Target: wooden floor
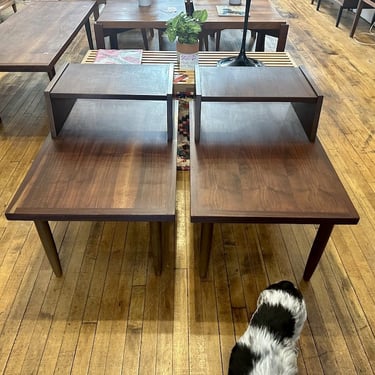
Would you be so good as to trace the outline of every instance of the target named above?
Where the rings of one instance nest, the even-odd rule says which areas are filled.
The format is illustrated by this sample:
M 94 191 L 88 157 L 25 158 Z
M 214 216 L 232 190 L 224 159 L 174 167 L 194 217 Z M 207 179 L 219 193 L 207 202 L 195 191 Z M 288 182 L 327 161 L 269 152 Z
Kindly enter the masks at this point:
M 207 281 L 198 278 L 196 246 L 189 217 L 189 172 L 179 172 L 177 184 L 177 251 L 166 253 L 162 276 L 155 277 L 149 253 L 149 241 L 146 223 L 100 223 L 78 222 L 52 224 L 57 241 L 64 273 L 61 279 L 53 275 L 33 225 L 28 222 L 8 222 L 4 216 L 4 210 L 48 133 L 48 124 L 43 92 L 48 83 L 48 75 L 40 73 L 0 73 L 0 113 L 3 121 L 0 125 L 0 342 L 0 373 L 9 374 L 195 374 L 226 374 L 231 346 L 243 332 L 254 309 L 258 293 L 271 282 L 287 278 L 300 285 L 307 303 L 308 319 L 300 339 L 299 374 L 374 374 L 375 367 L 375 47 L 358 44 L 348 37 L 353 15 L 345 10 L 339 28 L 334 27 L 338 6 L 330 0 L 323 0 L 320 12 L 307 0 L 273 0 L 279 11 L 290 23 L 287 49 L 296 63 L 305 66 L 325 96 L 318 135 L 361 216 L 360 225 L 336 227 L 319 267 L 309 283 L 301 282 L 304 265 L 316 228 L 310 225 L 217 225 L 214 231 L 214 248 Z M 88 47 L 83 30 L 57 65 L 57 70 L 64 61 L 80 62 Z M 240 38 L 237 32 L 223 32 L 221 47 L 230 50 L 239 48 Z M 123 47 L 143 47 L 140 33 L 131 31 L 121 36 Z M 368 31 L 369 24 L 361 21 L 357 32 Z M 275 46 L 271 38 L 266 48 Z M 157 36 L 150 45 L 157 47 Z

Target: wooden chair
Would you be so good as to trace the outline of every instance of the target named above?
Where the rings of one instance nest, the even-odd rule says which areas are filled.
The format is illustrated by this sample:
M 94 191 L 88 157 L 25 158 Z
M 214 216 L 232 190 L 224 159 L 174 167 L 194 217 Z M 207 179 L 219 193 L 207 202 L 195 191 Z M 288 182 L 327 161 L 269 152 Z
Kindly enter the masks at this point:
M 343 10 L 346 9 L 357 9 L 358 7 L 359 0 L 335 0 L 340 6 L 337 16 L 336 21 L 336 25 L 334 26 L 338 27 L 339 25 Z M 321 1 L 322 0 L 318 0 L 316 10 L 320 10 Z M 372 7 L 365 3 L 364 8 L 370 8 Z M 312 5 L 314 2 L 314 0 L 312 0 L 311 3 Z
M 218 51 L 220 50 L 220 46 L 221 34 L 222 30 L 217 30 L 215 31 L 214 31 L 213 35 L 215 38 L 215 47 L 216 51 Z M 251 51 L 254 45 L 257 38 L 257 33 L 255 30 L 251 30 L 251 34 L 248 50 Z M 264 47 L 263 45 L 263 50 L 261 51 L 264 51 Z
M 350 33 L 350 37 L 353 38 L 354 34 L 358 24 L 359 19 L 361 15 L 362 9 L 370 8 L 374 8 L 375 10 L 375 1 L 367 0 L 360 0 L 358 5 L 357 12 L 354 19 Z M 374 15 L 371 23 L 373 23 L 375 20 L 375 13 Z
M 118 41 L 117 34 L 128 31 L 132 30 L 134 29 L 110 29 L 105 31 L 105 37 L 109 35 L 110 41 L 110 47 L 113 49 L 118 49 Z M 142 36 L 145 50 L 149 50 L 149 46 L 148 42 L 147 31 L 146 29 L 141 29 Z M 151 38 L 155 37 L 154 36 L 154 31 L 155 30 L 151 29 L 149 30 Z

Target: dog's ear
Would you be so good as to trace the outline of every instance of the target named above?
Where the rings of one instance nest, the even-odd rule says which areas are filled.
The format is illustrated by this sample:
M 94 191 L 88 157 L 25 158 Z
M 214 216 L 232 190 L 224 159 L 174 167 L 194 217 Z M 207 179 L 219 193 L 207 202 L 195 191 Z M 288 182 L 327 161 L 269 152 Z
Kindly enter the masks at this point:
M 228 375 L 246 375 L 250 373 L 254 366 L 254 362 L 257 358 L 251 350 L 246 346 L 242 344 L 236 343 L 232 350 L 230 358 L 229 365 Z
M 287 280 L 283 280 L 281 281 L 270 285 L 265 289 L 268 290 L 282 290 L 293 296 L 298 299 L 301 300 L 303 299 L 302 293 L 299 291 L 293 283 Z

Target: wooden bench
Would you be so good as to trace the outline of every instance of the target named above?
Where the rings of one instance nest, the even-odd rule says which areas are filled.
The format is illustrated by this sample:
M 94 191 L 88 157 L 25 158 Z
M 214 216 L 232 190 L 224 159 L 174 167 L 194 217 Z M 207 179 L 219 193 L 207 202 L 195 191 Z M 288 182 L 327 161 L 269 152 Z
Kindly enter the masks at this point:
M 62 272 L 57 250 L 48 221 L 143 221 L 150 222 L 151 249 L 154 256 L 154 267 L 157 274 L 161 273 L 162 263 L 162 251 L 173 229 L 175 217 L 176 173 L 176 136 L 177 110 L 173 116 L 173 137 L 168 141 L 166 121 L 167 117 L 167 106 L 163 101 L 127 99 L 122 96 L 102 99 L 97 95 L 75 98 L 73 106 L 69 101 L 69 112 L 66 116 L 67 107 L 64 101 L 55 106 L 53 111 L 65 114 L 57 138 L 48 137 L 7 209 L 5 215 L 10 220 L 30 220 L 34 222 L 55 275 L 60 276 Z M 172 79 L 166 82 L 164 73 L 169 71 L 169 66 L 160 66 L 158 77 L 170 92 L 172 88 Z M 47 94 L 52 94 L 57 81 L 64 81 L 64 76 L 56 75 Z M 79 86 L 79 80 L 69 75 L 67 83 L 75 90 L 74 80 Z M 145 75 L 143 81 L 138 83 L 140 87 L 146 87 L 152 81 Z M 98 76 L 97 83 L 107 80 L 110 95 L 111 85 L 107 77 Z M 131 86 L 137 84 L 131 80 L 127 82 Z M 123 70 L 128 67 L 122 64 Z M 95 94 L 95 83 L 92 88 Z
M 142 64 L 174 64 L 174 78 L 173 91 L 175 94 L 181 92 L 195 92 L 195 71 L 190 71 L 180 70 L 177 61 L 177 55 L 175 51 L 142 51 Z M 291 67 L 295 65 L 290 56 L 287 52 L 248 52 L 247 56 L 258 60 L 268 67 Z M 238 52 L 233 51 L 219 52 L 214 51 L 206 52 L 199 51 L 199 66 L 216 66 L 218 61 L 223 58 L 239 55 Z M 83 59 L 81 63 L 94 63 L 97 55 L 97 50 L 89 50 Z
M 209 261 L 214 223 L 267 223 L 318 224 L 319 227 L 309 255 L 303 277 L 306 281 L 310 279 L 320 259 L 334 226 L 338 224 L 356 224 L 360 218 L 317 137 L 311 140 L 301 123 L 298 113 L 293 109 L 292 102 L 298 95 L 277 99 L 279 92 L 273 78 L 261 83 L 262 88 L 268 87 L 269 92 L 276 98 L 276 102 L 264 101 L 260 99 L 264 91 L 257 92 L 257 84 L 246 79 L 246 75 L 238 75 L 222 70 L 219 75 L 231 74 L 232 90 L 241 93 L 243 88 L 237 86 L 248 86 L 250 91 L 258 100 L 247 102 L 227 102 L 223 105 L 227 98 L 202 103 L 200 127 L 196 126 L 196 110 L 193 103 L 190 109 L 190 123 L 191 139 L 198 140 L 190 143 L 191 205 L 191 222 L 201 224 L 199 270 L 201 277 L 206 277 Z M 226 79 L 222 78 L 215 87 L 209 88 L 216 91 L 217 96 L 227 92 Z M 198 128 L 200 132 L 200 137 L 194 133 Z M 298 73 L 294 79 L 302 78 Z M 290 87 L 296 87 L 292 81 Z M 286 75 L 290 81 L 292 76 Z M 205 79 L 202 73 L 201 79 Z

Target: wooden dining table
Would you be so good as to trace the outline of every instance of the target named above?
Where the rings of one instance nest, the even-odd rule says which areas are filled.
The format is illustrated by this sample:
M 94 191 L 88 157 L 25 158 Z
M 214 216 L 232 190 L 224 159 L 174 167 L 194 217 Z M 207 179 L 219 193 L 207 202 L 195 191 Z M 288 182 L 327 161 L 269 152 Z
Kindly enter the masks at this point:
M 167 21 L 181 12 L 185 11 L 185 4 L 183 0 L 152 0 L 151 6 L 145 7 L 140 7 L 137 0 L 131 0 L 124 2 L 117 0 L 112 0 L 106 4 L 94 25 L 97 48 L 105 48 L 105 36 L 111 31 L 118 29 L 128 29 L 132 28 L 147 29 L 154 29 L 163 30 Z M 263 38 L 266 33 L 271 33 L 278 38 L 276 51 L 280 52 L 284 51 L 287 39 L 288 27 L 286 20 L 281 17 L 273 7 L 269 0 L 253 0 L 250 8 L 249 29 L 257 31 Z M 203 31 L 206 35 L 219 30 L 232 29 L 243 29 L 244 16 L 218 16 L 216 5 L 228 5 L 228 0 L 196 0 L 194 3 L 194 9 L 206 9 L 208 12 L 208 18 L 202 26 Z M 264 43 L 259 43 L 257 51 L 264 49 Z
M 130 29 L 155 29 L 160 30 L 164 29 L 167 21 L 185 10 L 184 0 L 152 0 L 152 6 L 138 6 L 138 0 L 129 0 L 125 2 L 118 0 L 112 0 L 107 2 L 99 17 L 94 25 L 97 48 L 100 49 L 105 48 L 105 44 L 104 37 L 115 30 Z
M 51 80 L 55 74 L 55 64 L 84 25 L 85 27 L 90 49 L 93 45 L 89 19 L 92 14 L 98 15 L 98 8 L 97 1 L 85 0 L 77 1 L 38 1 L 32 2 L 0 24 L 0 71 L 9 72 L 46 72 Z

